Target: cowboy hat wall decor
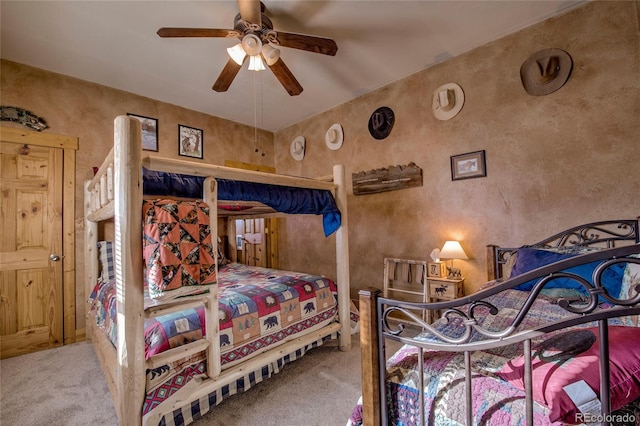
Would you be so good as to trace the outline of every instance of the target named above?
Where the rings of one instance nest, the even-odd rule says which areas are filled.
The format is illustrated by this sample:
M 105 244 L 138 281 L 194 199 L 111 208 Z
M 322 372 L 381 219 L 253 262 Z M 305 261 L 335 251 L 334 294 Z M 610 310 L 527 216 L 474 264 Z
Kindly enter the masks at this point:
M 527 93 L 531 95 L 538 96 L 549 94 L 561 88 L 568 80 L 572 70 L 572 58 L 566 51 L 555 48 L 550 48 L 538 51 L 525 60 L 520 69 L 520 74 L 523 86 Z
M 302 161 L 304 157 L 305 153 L 306 143 L 304 136 L 297 136 L 292 142 L 290 146 L 290 153 L 294 160 L 298 161 Z
M 374 111 L 369 120 L 368 125 L 369 132 L 374 138 L 379 140 L 384 139 L 389 135 L 393 127 L 395 120 L 394 112 L 389 107 L 383 106 Z
M 461 87 L 455 83 L 447 83 L 437 88 L 434 92 L 432 100 L 432 107 L 434 116 L 439 120 L 448 120 L 456 116 L 461 110 L 464 104 L 464 93 Z
M 344 138 L 342 126 L 338 123 L 335 123 L 329 128 L 325 134 L 325 142 L 327 146 L 330 150 L 336 150 L 340 149 L 343 143 Z

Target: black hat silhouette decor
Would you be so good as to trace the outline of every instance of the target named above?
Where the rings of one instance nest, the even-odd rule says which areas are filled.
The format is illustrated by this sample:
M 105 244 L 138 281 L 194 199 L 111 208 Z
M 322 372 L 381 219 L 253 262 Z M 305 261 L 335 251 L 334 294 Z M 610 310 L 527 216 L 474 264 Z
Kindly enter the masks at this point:
M 395 119 L 393 111 L 388 107 L 384 106 L 375 110 L 371 116 L 368 123 L 368 128 L 370 133 L 374 138 L 379 140 L 384 139 L 389 135 L 393 127 Z
M 521 78 L 524 88 L 530 95 L 539 96 L 549 94 L 561 88 L 568 80 L 572 70 L 572 58 L 566 51 L 555 48 L 549 48 L 537 52 L 530 56 L 522 65 L 520 71 Z

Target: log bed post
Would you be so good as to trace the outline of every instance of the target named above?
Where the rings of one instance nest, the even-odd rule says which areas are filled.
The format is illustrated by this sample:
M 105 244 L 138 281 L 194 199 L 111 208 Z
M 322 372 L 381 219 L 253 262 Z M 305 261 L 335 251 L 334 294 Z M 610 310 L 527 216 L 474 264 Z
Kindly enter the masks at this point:
M 339 317 L 341 322 L 341 326 L 339 340 L 339 350 L 346 351 L 351 349 L 350 306 L 350 284 L 349 261 L 347 200 L 345 169 L 344 165 L 335 165 L 333 168 L 333 180 L 336 185 L 336 204 L 340 212 L 341 218 L 341 225 L 336 232 L 336 255 Z
M 125 116 L 118 116 L 115 120 L 114 141 L 114 189 L 116 193 L 114 208 L 115 230 L 115 272 L 116 276 L 118 332 L 117 357 L 118 364 L 116 381 L 119 403 L 117 408 L 120 425 L 136 425 L 142 422 L 142 408 L 145 392 L 145 370 L 143 328 L 144 300 L 143 296 L 142 233 L 142 207 L 141 124 L 137 119 Z
M 98 273 L 97 249 L 98 235 L 98 224 L 87 219 L 88 215 L 92 212 L 90 200 L 90 181 L 86 181 L 84 185 L 85 214 L 84 227 L 85 257 L 84 261 L 85 289 L 85 301 L 89 298 L 97 281 Z M 92 328 L 87 324 L 85 325 L 86 335 L 86 339 L 92 340 Z M 86 313 L 88 314 L 91 305 L 86 304 Z M 86 322 L 94 320 L 86 315 Z
M 362 391 L 362 417 L 364 426 L 376 426 L 381 424 L 380 376 L 379 365 L 379 343 L 378 332 L 377 301 L 381 294 L 381 290 L 374 288 L 360 290 L 359 295 L 360 333 L 361 357 Z
M 227 226 L 227 239 L 228 255 L 228 259 L 232 262 L 238 262 L 237 249 L 237 244 L 236 235 L 237 237 L 236 228 L 236 217 L 232 215 L 226 219 Z
M 207 370 L 209 377 L 214 378 L 220 375 L 221 369 L 221 359 L 219 318 L 218 297 L 218 283 L 212 286 L 210 286 L 206 311 L 206 338 L 209 343 L 209 348 L 207 358 Z M 207 177 L 204 182 L 203 187 L 203 200 L 209 207 L 211 241 L 217 262 L 217 238 L 218 234 L 217 217 L 217 181 L 211 177 Z M 218 268 L 216 263 L 216 280 L 218 280 Z

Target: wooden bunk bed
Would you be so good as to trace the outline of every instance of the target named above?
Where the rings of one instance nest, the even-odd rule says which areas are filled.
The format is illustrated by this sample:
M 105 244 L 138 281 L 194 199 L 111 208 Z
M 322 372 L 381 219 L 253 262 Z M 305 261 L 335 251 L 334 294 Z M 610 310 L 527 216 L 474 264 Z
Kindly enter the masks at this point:
M 633 425 L 640 421 L 640 328 L 637 323 L 640 312 L 640 239 L 637 219 L 603 221 L 574 227 L 532 245 L 515 248 L 488 246 L 487 261 L 489 282 L 477 293 L 452 301 L 423 304 L 404 302 L 382 297 L 379 288 L 360 291 L 360 317 L 363 393 L 349 420 L 348 425 L 409 424 L 524 424 L 532 425 L 587 424 Z M 405 344 L 389 358 L 384 350 L 387 338 Z M 435 311 L 444 311 L 441 318 L 430 324 L 422 319 Z M 399 324 L 388 319 L 399 311 L 409 320 Z
M 309 349 L 337 336 L 340 350 L 349 350 L 351 345 L 350 298 L 346 194 L 344 166 L 335 166 L 333 177 L 317 179 L 300 178 L 162 158 L 142 157 L 140 123 L 131 117 L 119 116 L 114 121 L 114 146 L 93 178 L 85 184 L 85 260 L 87 295 L 94 291 L 101 292 L 96 285 L 105 274 L 99 270 L 98 253 L 99 222 L 113 220 L 114 225 L 112 298 L 117 301 L 117 313 L 114 317 L 114 343 L 96 323 L 94 304 L 88 307 L 87 334 L 92 339 L 110 389 L 120 424 L 187 424 L 201 416 L 220 402 L 222 398 L 247 389 L 253 384 L 278 371 L 284 364 L 301 356 Z M 229 214 L 229 208 L 219 209 L 218 182 L 224 180 L 273 185 L 292 189 L 330 191 L 339 212 L 339 223 L 335 227 L 337 278 L 335 284 L 320 282 L 325 279 L 297 273 L 296 280 L 310 279 L 305 288 L 329 286 L 336 302 L 330 318 L 323 312 L 323 320 L 303 331 L 292 333 L 265 348 L 261 347 L 253 356 L 225 367 L 221 359 L 221 346 L 228 343 L 228 337 L 222 335 L 223 309 L 223 292 L 215 253 L 215 274 L 210 264 L 200 270 L 210 268 L 207 285 L 194 293 L 145 303 L 145 286 L 152 279 L 142 271 L 151 269 L 143 258 L 143 169 L 198 177 L 201 184 L 200 204 L 196 201 L 176 200 L 176 209 L 191 205 L 199 214 L 203 213 L 211 236 L 217 236 L 217 212 Z M 197 309 L 202 320 L 202 339 L 193 339 L 146 360 L 145 322 L 190 309 Z M 148 406 L 147 388 L 150 373 L 161 372 L 166 366 L 203 353 L 206 359 L 199 373 L 188 376 L 190 380 L 160 403 Z M 144 201 L 146 214 L 157 205 Z M 262 218 L 269 208 L 262 206 L 257 208 Z M 238 212 L 253 215 L 255 210 L 243 208 Z M 275 326 L 270 317 L 264 324 L 268 328 Z M 304 309 L 307 313 L 315 306 L 307 304 Z M 148 237 L 145 223 L 145 244 Z

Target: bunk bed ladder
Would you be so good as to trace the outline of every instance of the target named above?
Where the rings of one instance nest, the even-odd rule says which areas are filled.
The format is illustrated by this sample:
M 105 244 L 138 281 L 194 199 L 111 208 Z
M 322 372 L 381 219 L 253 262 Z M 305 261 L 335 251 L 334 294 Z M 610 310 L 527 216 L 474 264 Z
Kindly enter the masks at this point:
M 207 377 L 212 378 L 219 377 L 221 370 L 221 353 L 219 343 L 219 332 L 218 283 L 207 286 L 208 292 L 202 294 L 175 299 L 167 304 L 149 308 L 145 313 L 147 318 L 155 317 L 202 306 L 204 307 L 204 311 L 206 335 L 200 340 L 173 348 L 151 357 L 146 363 L 146 367 L 151 369 L 163 366 L 168 363 L 202 351 L 207 351 Z M 216 254 L 217 232 L 217 183 L 213 177 L 207 177 L 203 186 L 203 199 L 209 208 L 209 216 L 210 232 L 214 249 Z

